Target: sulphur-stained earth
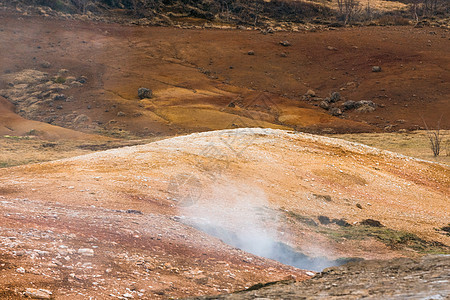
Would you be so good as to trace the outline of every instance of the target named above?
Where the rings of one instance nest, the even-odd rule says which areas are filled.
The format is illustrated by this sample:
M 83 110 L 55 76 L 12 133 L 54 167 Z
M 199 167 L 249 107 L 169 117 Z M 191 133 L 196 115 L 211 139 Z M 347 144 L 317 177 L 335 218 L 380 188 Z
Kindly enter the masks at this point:
M 450 76 L 448 50 L 450 46 L 450 35 L 445 28 L 414 28 L 410 26 L 341 28 L 314 32 L 279 32 L 264 35 L 259 30 L 225 30 L 127 26 L 89 21 L 61 20 L 0 11 L 0 95 L 15 105 L 15 112 L 24 118 L 55 125 L 50 129 L 31 124 L 18 128 L 17 121 L 11 117 L 7 120 L 0 119 L 0 135 L 25 135 L 31 132 L 38 135 L 58 137 L 55 131 L 59 127 L 116 137 L 161 136 L 240 127 L 265 127 L 323 133 L 395 131 L 400 129 L 415 130 L 422 127 L 449 129 L 448 100 Z M 137 94 L 140 87 L 150 88 L 154 93 L 141 100 Z M 373 72 L 372 67 L 381 67 L 380 72 Z M 66 131 L 60 133 L 61 138 L 69 135 Z M 0 109 L 6 105 L 0 100 Z
M 0 290 L 3 299 L 20 298 L 23 294 L 44 293 L 49 297 L 79 299 L 116 297 L 150 299 L 221 294 L 247 288 L 257 283 L 291 279 L 300 281 L 313 276 L 315 271 L 350 260 L 403 257 L 416 257 L 423 254 L 449 253 L 450 239 L 444 228 L 449 222 L 449 167 L 341 140 L 282 130 L 244 128 L 192 134 L 158 141 L 145 145 L 122 148 L 52 162 L 0 169 L 1 213 L 1 253 Z M 276 258 L 278 254 L 292 258 L 287 263 L 298 267 L 291 267 L 261 256 Z

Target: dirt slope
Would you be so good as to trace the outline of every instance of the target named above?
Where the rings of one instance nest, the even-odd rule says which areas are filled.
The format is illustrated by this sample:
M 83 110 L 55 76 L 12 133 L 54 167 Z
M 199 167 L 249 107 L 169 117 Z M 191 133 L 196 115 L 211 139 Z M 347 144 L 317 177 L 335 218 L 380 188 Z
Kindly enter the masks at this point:
M 433 127 L 441 115 L 447 115 L 450 76 L 447 50 L 450 46 L 449 34 L 443 29 L 400 27 L 353 28 L 316 32 L 281 32 L 263 35 L 259 31 L 187 29 L 131 26 L 14 15 L 1 12 L 1 27 L 0 88 L 6 96 L 16 93 L 30 96 L 36 91 L 27 86 L 11 85 L 8 78 L 25 70 L 34 69 L 56 76 L 62 68 L 68 72 L 59 79 L 83 77 L 83 84 L 59 91 L 69 100 L 65 101 L 54 100 L 44 93 L 33 104 L 33 112 L 26 109 L 19 112 L 23 117 L 73 129 L 118 136 L 137 135 L 170 135 L 201 131 L 256 126 L 317 132 L 371 132 L 384 129 L 397 130 L 401 128 L 416 129 L 423 125 L 422 117 Z M 341 118 L 334 117 L 317 105 L 334 90 L 341 93 L 343 99 L 334 105 L 341 108 L 345 100 L 370 100 L 377 104 L 375 111 L 347 110 Z M 143 86 L 153 90 L 153 98 L 140 101 L 136 90 Z M 316 96 L 305 100 L 303 96 L 310 89 L 315 90 Z M 442 128 L 449 128 L 449 119 L 444 117 L 441 123 Z M 382 66 L 382 71 L 377 73 L 371 71 L 374 65 Z M 288 41 L 291 46 L 281 46 L 279 41 Z M 19 100 L 11 96 L 9 100 L 15 103 Z M 235 123 L 237 116 L 243 123 Z M 87 116 L 76 121 L 78 116 Z
M 41 122 L 26 119 L 21 117 L 14 112 L 15 108 L 13 104 L 8 101 L 4 98 L 0 96 L 0 135 L 23 136 L 27 135 L 38 136 L 44 139 L 49 140 L 72 139 L 83 139 L 87 140 L 92 139 L 103 139 L 103 137 L 84 133 L 60 127 Z
M 310 280 L 299 283 L 281 282 L 251 291 L 242 292 L 231 295 L 208 297 L 200 297 L 195 299 L 281 299 L 387 299 L 447 299 L 450 295 L 450 289 L 448 285 L 450 262 L 449 256 L 439 256 L 437 257 L 425 257 L 417 260 L 405 259 L 396 259 L 385 261 L 370 261 L 351 264 L 336 268 L 330 268 Z
M 56 296 L 84 299 L 89 296 L 123 295 L 129 293 L 135 297 L 148 298 L 180 297 L 221 293 L 242 289 L 256 283 L 280 280 L 291 274 L 299 280 L 309 277 L 305 272 L 248 253 L 225 244 L 213 236 L 229 241 L 255 251 L 280 249 L 295 256 L 327 257 L 328 261 L 306 259 L 304 266 L 310 268 L 324 266 L 332 259 L 345 257 L 380 258 L 418 255 L 425 252 L 448 252 L 450 240 L 440 228 L 449 223 L 449 170 L 447 166 L 414 159 L 339 140 L 279 130 L 246 128 L 202 133 L 168 139 L 144 145 L 111 150 L 64 160 L 0 170 L 1 239 L 2 269 L 0 284 L 3 295 L 14 298 L 27 288 L 42 288 L 51 290 Z M 376 220 L 386 227 L 375 228 L 359 224 L 366 219 Z M 331 223 L 322 223 L 320 216 L 330 217 Z

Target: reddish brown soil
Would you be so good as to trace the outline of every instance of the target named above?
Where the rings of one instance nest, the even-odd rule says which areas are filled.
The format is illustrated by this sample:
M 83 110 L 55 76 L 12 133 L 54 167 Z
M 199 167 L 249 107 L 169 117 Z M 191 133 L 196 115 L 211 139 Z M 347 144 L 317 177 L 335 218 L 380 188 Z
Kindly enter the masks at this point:
M 335 31 L 263 34 L 255 31 L 220 30 L 186 30 L 175 28 L 141 27 L 74 21 L 54 20 L 37 17 L 17 16 L 1 13 L 0 75 L 6 71 L 15 72 L 29 68 L 36 68 L 48 72 L 55 72 L 64 67 L 77 76 L 86 75 L 89 83 L 66 92 L 75 99 L 55 112 L 43 108 L 43 113 L 57 118 L 53 124 L 78 129 L 75 125 L 65 122 L 62 116 L 73 112 L 88 115 L 100 130 L 128 132 L 141 135 L 160 135 L 236 127 L 259 126 L 313 131 L 340 132 L 375 131 L 394 124 L 393 129 L 423 127 L 422 116 L 431 128 L 443 114 L 441 128 L 450 128 L 448 96 L 450 89 L 449 55 L 450 34 L 442 29 L 399 27 L 370 27 L 339 29 Z M 343 118 L 334 118 L 316 106 L 319 101 L 302 101 L 302 95 L 309 89 L 313 89 L 320 98 L 338 90 L 348 100 L 371 100 L 382 106 L 372 113 L 346 112 Z M 154 99 L 138 101 L 137 89 L 143 85 L 154 90 Z M 51 69 L 41 69 L 41 61 L 50 61 Z M 373 65 L 382 66 L 382 72 L 376 73 L 370 72 Z M 285 48 L 278 43 L 287 39 L 292 45 Z M 235 124 L 236 115 L 244 116 L 242 124 Z M 1 81 L 0 88 L 6 88 L 7 82 Z M 226 106 L 232 101 L 237 105 L 233 108 Z M 246 55 L 252 49 L 256 55 Z M 117 116 L 117 112 L 124 112 L 125 116 Z

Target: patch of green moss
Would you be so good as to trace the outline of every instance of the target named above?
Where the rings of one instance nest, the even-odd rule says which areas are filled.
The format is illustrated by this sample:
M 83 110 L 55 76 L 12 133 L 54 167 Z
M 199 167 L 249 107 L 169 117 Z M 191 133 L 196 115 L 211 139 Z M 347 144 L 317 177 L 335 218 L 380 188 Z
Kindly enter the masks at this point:
M 300 215 L 291 211 L 287 211 L 289 212 L 286 212 L 288 216 L 292 217 L 294 219 L 299 222 L 303 223 L 310 226 L 318 226 L 318 224 L 312 218 Z
M 348 226 L 318 225 L 313 218 L 305 216 L 289 211 L 285 211 L 285 215 L 295 221 L 303 224 L 309 226 L 311 230 L 326 236 L 330 239 L 340 242 L 346 240 L 363 240 L 373 238 L 383 243 L 391 249 L 399 250 L 408 248 L 423 254 L 450 254 L 450 247 L 437 241 L 428 241 L 423 239 L 412 233 L 392 229 L 385 227 L 378 227 L 363 225 Z

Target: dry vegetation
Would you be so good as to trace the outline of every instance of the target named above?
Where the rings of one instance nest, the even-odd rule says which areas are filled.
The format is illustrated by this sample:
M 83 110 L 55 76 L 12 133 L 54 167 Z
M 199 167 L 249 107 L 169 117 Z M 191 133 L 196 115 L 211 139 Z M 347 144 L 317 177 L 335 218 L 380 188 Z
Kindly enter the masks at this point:
M 4 136 L 0 138 L 0 168 L 50 161 L 92 153 L 92 152 L 127 146 L 145 144 L 157 140 L 163 139 L 163 137 L 134 140 L 109 140 L 103 141 L 87 140 L 69 140 L 49 141 L 27 137 Z M 430 147 L 430 142 L 426 131 L 419 131 L 404 133 L 370 133 L 350 134 L 330 135 L 331 137 L 338 138 L 367 145 L 384 150 L 387 150 L 409 156 L 450 165 L 450 130 L 443 130 L 441 133 L 443 137 L 441 153 L 438 157 L 435 157 Z
M 355 134 L 333 135 L 333 137 L 344 139 L 350 141 L 361 143 L 366 145 L 399 153 L 405 155 L 436 162 L 443 163 L 449 165 L 450 163 L 450 130 L 444 130 L 440 132 L 443 137 L 442 148 L 441 154 L 436 157 L 434 156 L 430 146 L 430 141 L 426 131 L 417 131 L 406 133 L 371 133 Z
M 50 161 L 87 154 L 94 152 L 115 148 L 148 143 L 162 138 L 157 138 L 141 140 L 105 140 L 101 141 L 89 140 L 67 140 L 49 141 L 40 139 L 36 139 L 32 137 L 4 136 L 0 138 L 0 168 Z

